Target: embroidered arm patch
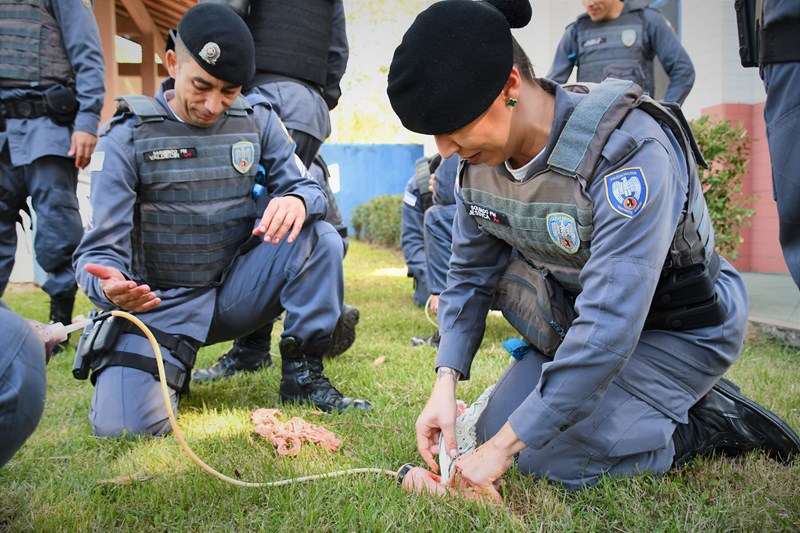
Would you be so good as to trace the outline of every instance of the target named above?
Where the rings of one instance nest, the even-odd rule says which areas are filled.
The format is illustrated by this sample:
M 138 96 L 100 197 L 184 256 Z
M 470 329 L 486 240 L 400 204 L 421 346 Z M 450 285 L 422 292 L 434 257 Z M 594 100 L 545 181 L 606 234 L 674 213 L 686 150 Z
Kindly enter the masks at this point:
M 646 179 L 641 167 L 632 167 L 619 170 L 604 176 L 604 180 L 607 199 L 611 207 L 618 213 L 629 218 L 634 216 L 646 205 L 648 192 Z

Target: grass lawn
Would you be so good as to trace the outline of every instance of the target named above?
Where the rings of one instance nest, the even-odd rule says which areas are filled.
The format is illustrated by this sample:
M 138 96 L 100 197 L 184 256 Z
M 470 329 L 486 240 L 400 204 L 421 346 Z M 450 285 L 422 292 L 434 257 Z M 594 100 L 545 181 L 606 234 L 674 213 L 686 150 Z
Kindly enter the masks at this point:
M 408 495 L 389 475 L 361 474 L 268 488 L 239 488 L 214 478 L 195 465 L 173 437 L 130 440 L 99 439 L 92 436 L 87 418 L 92 392 L 91 384 L 71 378 L 76 335 L 70 350 L 54 359 L 48 367 L 48 395 L 43 419 L 33 436 L 0 472 L 0 531 L 398 531 L 717 531 L 800 531 L 800 460 L 789 466 L 777 463 L 756 452 L 740 459 L 702 459 L 660 478 L 608 479 L 595 489 L 568 494 L 547 483 L 523 477 L 512 468 L 504 477 L 504 506 L 483 506 L 458 499 Z M 434 349 L 410 347 L 410 337 L 431 334 L 434 328 L 413 304 L 411 283 L 399 253 L 354 242 L 346 259 L 346 301 L 361 308 L 357 342 L 346 354 L 326 363 L 326 373 L 342 392 L 373 401 L 371 412 L 326 415 L 301 407 L 283 407 L 278 404 L 279 369 L 275 367 L 210 385 L 197 386 L 181 401 L 179 423 L 191 447 L 208 464 L 231 477 L 260 482 L 364 466 L 395 470 L 408 461 L 421 464 L 415 446 L 414 422 L 427 399 L 433 379 Z M 739 361 L 728 374 L 746 394 L 779 414 L 795 428 L 800 428 L 800 355 L 753 332 Z M 305 442 L 298 457 L 279 457 L 270 443 L 253 432 L 249 414 L 258 407 L 280 407 L 287 417 L 298 416 L 335 432 L 345 443 L 333 454 Z M 459 385 L 459 397 L 469 403 L 500 376 L 509 359 L 500 342 L 516 334 L 500 317 L 489 316 L 484 340 L 473 368 L 473 379 Z M 15 312 L 46 322 L 48 297 L 36 287 L 15 285 L 6 292 L 5 301 Z M 230 347 L 226 343 L 204 348 L 198 356 L 198 367 L 208 366 Z M 81 296 L 75 313 L 87 313 L 91 304 Z M 274 330 L 274 352 L 281 326 Z M 386 357 L 382 364 L 372 365 L 378 357 Z

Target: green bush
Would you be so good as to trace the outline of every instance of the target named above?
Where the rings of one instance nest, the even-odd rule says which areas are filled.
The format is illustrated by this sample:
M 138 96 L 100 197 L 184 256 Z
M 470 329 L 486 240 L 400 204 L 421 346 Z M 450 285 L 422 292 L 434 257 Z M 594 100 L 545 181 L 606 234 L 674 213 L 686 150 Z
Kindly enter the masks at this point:
M 741 123 L 733 123 L 728 119 L 712 119 L 706 115 L 689 122 L 700 149 L 709 165 L 709 169 L 698 168 L 703 190 L 715 231 L 715 240 L 718 252 L 727 258 L 733 260 L 738 256 L 738 249 L 742 242 L 741 231 L 749 223 L 754 211 L 750 208 L 754 199 L 754 195 L 745 195 L 742 191 L 743 179 L 749 159 L 750 141 L 746 131 Z
M 356 239 L 375 244 L 396 247 L 400 246 L 402 202 L 402 195 L 384 195 L 373 198 L 367 202 L 359 205 L 354 208 L 351 215 L 351 223 L 354 229 Z

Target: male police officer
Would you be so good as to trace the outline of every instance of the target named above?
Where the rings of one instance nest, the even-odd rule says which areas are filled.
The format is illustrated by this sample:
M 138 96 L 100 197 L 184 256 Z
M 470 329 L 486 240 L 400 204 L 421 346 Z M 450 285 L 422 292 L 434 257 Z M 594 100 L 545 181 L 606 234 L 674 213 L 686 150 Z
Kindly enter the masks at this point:
M 37 223 L 34 246 L 37 261 L 49 275 L 42 288 L 51 297 L 50 318 L 53 322 L 70 323 L 77 286 L 71 258 L 83 232 L 76 194 L 78 168 L 87 166 L 97 141 L 96 134 L 104 97 L 103 58 L 97 24 L 89 0 L 33 0 L 25 2 L 2 0 L 0 4 L 0 296 L 4 292 L 13 268 L 17 243 L 16 223 L 21 209 L 27 211 L 27 197 L 31 197 Z
M 800 49 L 797 36 L 800 31 L 800 3 L 795 0 L 749 0 L 735 3 L 740 20 L 740 50 L 743 67 L 758 66 L 767 95 L 764 111 L 773 177 L 773 188 L 779 216 L 779 237 L 785 260 L 795 283 L 800 287 L 800 180 L 800 93 Z M 747 21 L 743 15 L 749 10 L 750 17 Z M 756 12 L 757 6 L 761 6 L 761 12 Z
M 454 190 L 458 166 L 460 158 L 455 154 L 448 158 L 444 159 L 433 174 L 432 183 L 432 206 L 425 212 L 424 219 L 425 253 L 429 287 L 432 297 L 432 309 L 435 314 L 438 308 L 438 296 L 445 289 L 452 243 L 452 227 L 456 209 Z
M 345 71 L 349 53 L 342 0 L 262 0 L 250 2 L 243 0 L 210 0 L 228 5 L 243 16 L 253 36 L 256 56 L 256 74 L 244 91 L 263 95 L 286 126 L 295 144 L 295 152 L 306 167 L 310 169 L 324 141 L 331 133 L 330 110 L 335 108 L 341 95 L 340 81 Z M 234 342 L 234 347 L 209 368 L 198 370 L 192 378 L 196 381 L 206 381 L 230 377 L 241 371 L 253 371 L 263 367 L 269 355 L 272 326 L 268 326 Z M 347 350 L 355 340 L 355 326 L 359 319 L 359 310 L 345 303 L 328 356 L 335 356 Z M 329 217 L 340 210 L 326 180 L 322 185 L 327 197 Z M 341 232 L 346 246 L 347 231 L 345 226 Z M 336 219 L 326 218 L 328 222 L 336 225 Z
M 0 349 L 0 467 L 4 465 L 19 449 L 36 428 L 43 412 L 45 403 L 46 385 L 45 369 L 46 361 L 44 346 L 32 329 L 29 322 L 8 309 L 4 302 L 0 299 L 0 336 L 3 340 L 3 345 Z
M 240 97 L 241 88 L 254 74 L 254 46 L 244 21 L 224 5 L 201 3 L 188 10 L 179 23 L 175 48 L 164 57 L 170 76 L 156 98 L 128 97 L 121 99 L 120 112 L 101 138 L 92 167 L 93 220 L 75 254 L 79 283 L 93 303 L 102 308 L 118 307 L 140 313 L 140 318 L 155 331 L 165 357 L 174 404 L 185 390 L 197 347 L 249 334 L 287 311 L 280 347 L 282 358 L 281 400 L 311 403 L 323 410 L 369 409 L 370 402 L 344 397 L 323 374 L 322 356 L 327 350 L 343 303 L 342 240 L 331 225 L 321 220 L 327 207 L 324 194 L 295 161 L 293 142 L 268 103 L 258 96 Z M 103 323 L 87 356 L 91 357 L 95 390 L 90 417 L 96 435 L 164 434 L 169 428 L 148 340 L 111 320 Z M 251 192 L 259 162 L 267 171 L 265 198 L 271 198 L 259 221 Z
M 414 303 L 419 306 L 425 306 L 427 302 L 430 292 L 427 279 L 427 269 L 425 255 L 424 228 L 424 214 L 431 207 L 433 195 L 430 189 L 430 179 L 441 162 L 441 156 L 437 153 L 430 157 L 424 156 L 415 161 L 415 172 L 408 181 L 405 189 L 401 214 L 401 246 L 407 268 L 407 275 L 413 279 L 414 285 Z
M 546 77 L 560 83 L 566 83 L 574 67 L 578 67 L 577 82 L 599 82 L 608 77 L 630 80 L 638 84 L 647 92 L 654 96 L 655 84 L 653 59 L 657 56 L 670 79 L 664 100 L 683 103 L 694 83 L 695 75 L 692 63 L 666 19 L 656 10 L 647 7 L 647 3 L 640 0 L 582 0 L 587 12 L 581 15 L 566 28 L 558 47 L 549 73 Z
M 430 311 L 434 314 L 438 313 L 439 296 L 446 286 L 446 280 L 452 248 L 452 230 L 456 209 L 454 189 L 459 159 L 458 155 L 453 155 L 441 161 L 430 179 L 431 199 L 431 206 L 424 211 L 423 220 L 424 262 Z M 438 347 L 439 335 L 438 331 L 429 337 L 412 337 L 411 342 L 414 346 L 430 345 Z

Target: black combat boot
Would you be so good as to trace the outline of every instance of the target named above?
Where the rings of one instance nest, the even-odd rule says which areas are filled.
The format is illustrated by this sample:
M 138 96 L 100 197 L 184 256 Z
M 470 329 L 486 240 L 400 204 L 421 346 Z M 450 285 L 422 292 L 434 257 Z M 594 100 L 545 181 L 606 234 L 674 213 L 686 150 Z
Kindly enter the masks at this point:
M 736 456 L 759 449 L 775 460 L 787 462 L 800 451 L 800 438 L 788 425 L 772 412 L 741 395 L 738 387 L 726 379 L 722 379 L 701 399 L 689 411 L 689 424 L 679 424 L 673 436 L 675 447 L 674 467 L 682 466 L 696 457 L 715 452 L 731 456 Z
M 415 347 L 423 346 L 427 345 L 436 348 L 439 346 L 441 338 L 438 331 L 430 337 L 411 337 L 411 345 Z
M 240 372 L 252 372 L 273 365 L 268 344 L 266 348 L 252 348 L 245 346 L 243 340 L 236 340 L 231 350 L 221 356 L 215 364 L 208 368 L 194 371 L 192 377 L 193 382 L 200 383 L 229 378 Z
M 75 300 L 75 291 L 71 292 L 65 292 L 52 296 L 50 302 L 50 323 L 61 323 L 66 326 L 72 324 L 72 316 Z M 68 339 L 56 345 L 52 349 L 52 356 L 55 356 L 66 350 L 69 341 Z
M 337 322 L 336 327 L 333 333 L 331 343 L 329 348 L 323 356 L 331 358 L 335 357 L 343 353 L 351 347 L 354 342 L 356 337 L 356 333 L 355 329 L 360 317 L 358 308 L 345 303 L 341 314 Z
M 280 385 L 280 398 L 282 402 L 291 402 L 312 403 L 325 412 L 341 412 L 347 409 L 362 410 L 369 410 L 373 405 L 368 401 L 343 396 L 330 382 L 328 378 L 323 375 L 322 357 L 305 356 L 301 351 L 296 339 L 292 337 L 287 337 L 282 339 L 279 345 L 282 359 L 282 377 Z

